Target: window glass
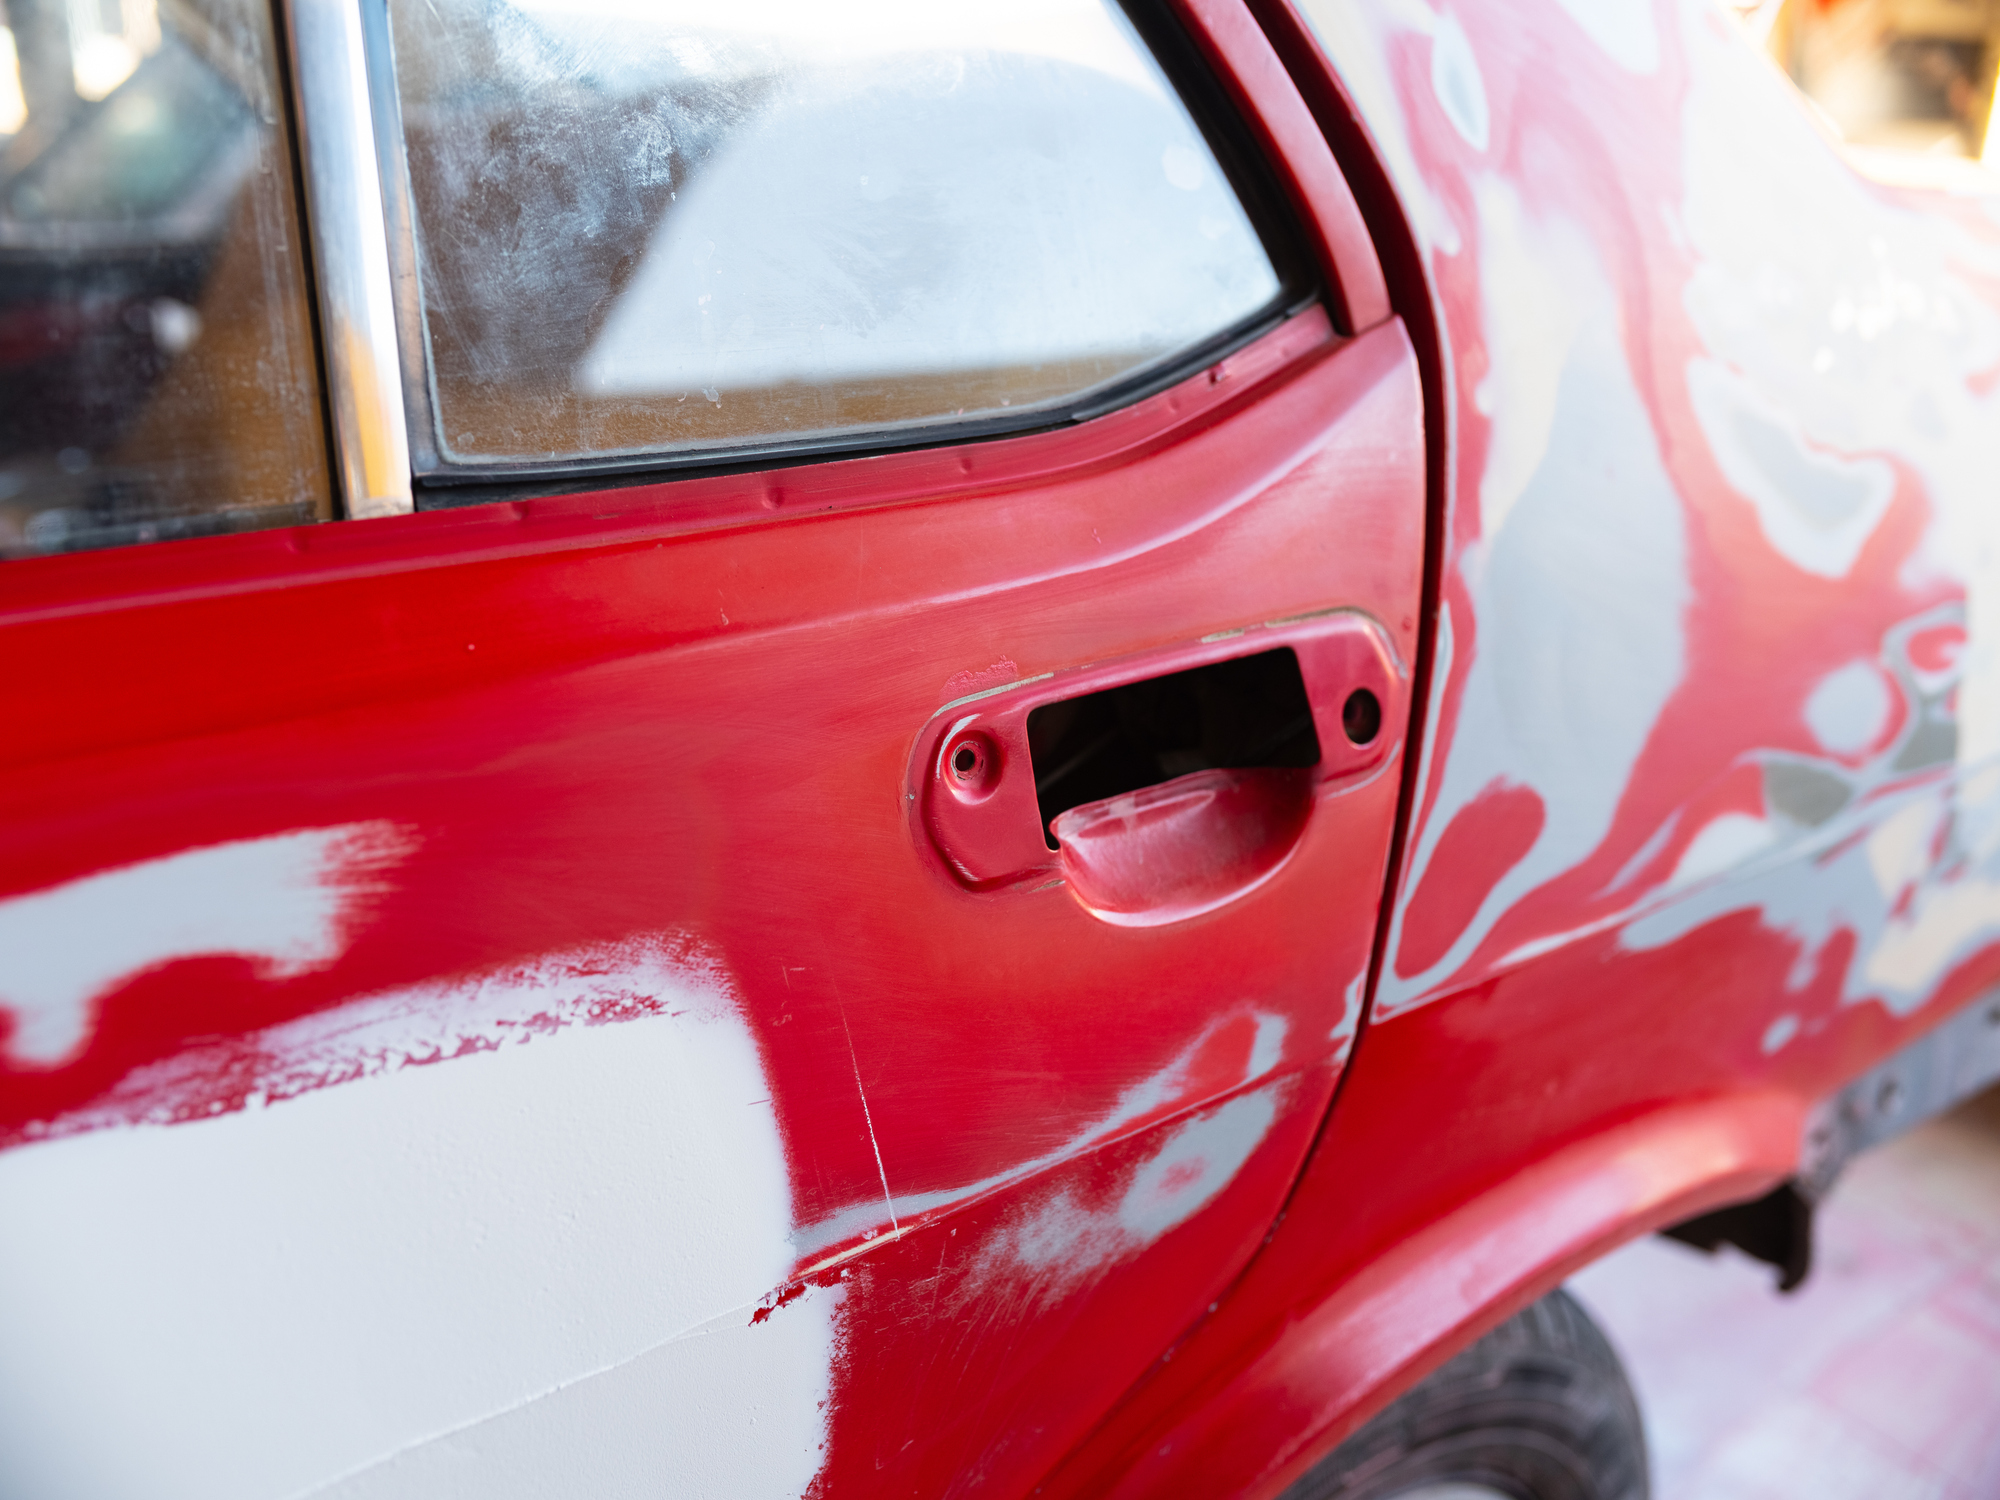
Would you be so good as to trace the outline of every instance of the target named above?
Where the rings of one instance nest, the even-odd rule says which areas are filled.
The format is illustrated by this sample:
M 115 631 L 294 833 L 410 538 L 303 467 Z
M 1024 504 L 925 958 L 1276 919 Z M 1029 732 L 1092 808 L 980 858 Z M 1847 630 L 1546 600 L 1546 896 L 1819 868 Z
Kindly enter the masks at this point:
M 1281 280 L 1203 135 L 1120 10 L 1103 0 L 873 0 L 391 0 L 393 39 L 440 455 L 447 461 L 502 464 L 796 441 L 845 432 L 1048 411 L 1159 365 L 1273 306 Z
M 289 147 L 282 128 L 271 15 L 256 0 L 4 0 L 0 56 L 0 554 L 13 556 L 318 519 L 329 513 L 330 495 Z

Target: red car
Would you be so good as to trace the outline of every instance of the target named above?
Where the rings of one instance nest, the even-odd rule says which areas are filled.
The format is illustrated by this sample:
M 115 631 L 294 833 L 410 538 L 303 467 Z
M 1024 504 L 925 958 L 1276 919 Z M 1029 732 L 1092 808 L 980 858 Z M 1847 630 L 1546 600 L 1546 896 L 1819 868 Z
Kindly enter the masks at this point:
M 787 0 L 183 0 L 100 9 L 10 0 L 0 156 L 0 758 L 0 1491 L 9 1497 L 736 1496 L 1644 1496 L 1644 1438 L 1615 1359 L 1558 1283 L 1607 1248 L 1660 1228 L 1807 1271 L 1811 1206 L 1847 1154 L 1999 1075 L 2000 199 L 1872 179 L 1731 16 L 1701 0 L 1046 0 L 822 6 Z M 1945 131 L 1977 135 L 1961 88 Z

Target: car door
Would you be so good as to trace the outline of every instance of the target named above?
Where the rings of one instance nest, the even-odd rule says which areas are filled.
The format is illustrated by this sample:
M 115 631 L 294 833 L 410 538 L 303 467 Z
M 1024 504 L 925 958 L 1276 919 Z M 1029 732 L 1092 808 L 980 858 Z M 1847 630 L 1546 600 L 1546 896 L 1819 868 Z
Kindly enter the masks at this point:
M 398 508 L 356 475 L 406 449 L 416 513 L 7 565 L 11 728 L 5 740 L 0 1318 L 7 1446 L 38 1494 L 1010 1493 L 1026 1490 L 1230 1282 L 1265 1236 L 1325 1111 L 1359 1018 L 1400 786 L 1423 552 L 1423 438 L 1415 361 L 1334 161 L 1260 33 L 1232 0 L 1121 9 L 1065 0 L 1026 20 L 998 11 L 587 11 L 468 3 L 347 12 L 372 94 L 403 400 L 371 409 L 407 427 L 355 459 L 370 353 L 337 265 L 320 277 L 334 438 L 352 514 Z M 329 137 L 303 73 L 306 161 L 319 249 L 369 243 L 328 162 L 368 153 Z

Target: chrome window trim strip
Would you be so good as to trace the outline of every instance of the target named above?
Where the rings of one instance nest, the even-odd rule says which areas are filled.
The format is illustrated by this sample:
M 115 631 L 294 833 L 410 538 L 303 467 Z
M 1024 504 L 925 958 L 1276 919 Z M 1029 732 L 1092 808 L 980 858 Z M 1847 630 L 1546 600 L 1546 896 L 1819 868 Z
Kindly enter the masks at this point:
M 333 467 L 344 516 L 355 519 L 412 513 L 412 469 L 388 236 L 360 0 L 285 0 L 285 15 L 306 189 L 308 229 L 319 305 L 327 399 L 333 432 Z
M 369 81 L 377 165 L 386 229 L 386 241 L 401 359 L 403 401 L 412 474 L 421 476 L 440 466 L 436 434 L 436 402 L 419 276 L 414 207 L 405 147 L 388 4 L 388 0 L 359 0 L 365 64 Z

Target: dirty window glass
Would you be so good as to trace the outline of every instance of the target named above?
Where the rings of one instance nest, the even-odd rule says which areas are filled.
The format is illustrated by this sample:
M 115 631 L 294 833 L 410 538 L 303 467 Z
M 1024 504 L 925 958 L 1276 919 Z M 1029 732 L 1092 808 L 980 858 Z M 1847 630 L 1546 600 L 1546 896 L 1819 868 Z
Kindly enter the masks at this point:
M 282 132 L 271 15 L 254 0 L 0 0 L 0 313 L 0 555 L 15 556 L 320 519 L 330 504 L 289 146 Z
M 1102 0 L 897 0 L 844 4 L 826 0 L 391 0 L 392 31 L 440 457 L 452 463 L 502 464 L 797 441 L 837 433 L 1046 411 L 1155 367 L 1272 306 L 1281 280 L 1205 138 L 1120 9 Z

